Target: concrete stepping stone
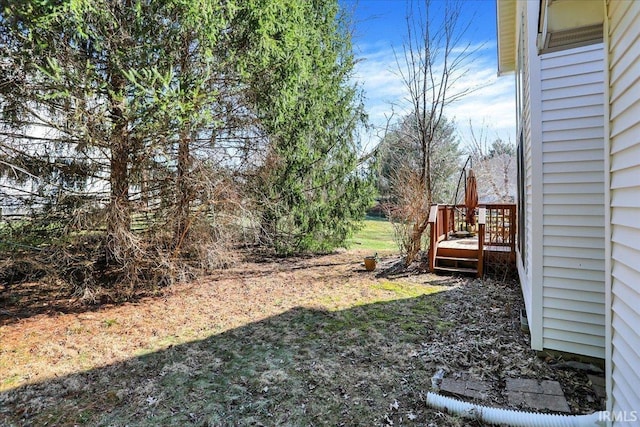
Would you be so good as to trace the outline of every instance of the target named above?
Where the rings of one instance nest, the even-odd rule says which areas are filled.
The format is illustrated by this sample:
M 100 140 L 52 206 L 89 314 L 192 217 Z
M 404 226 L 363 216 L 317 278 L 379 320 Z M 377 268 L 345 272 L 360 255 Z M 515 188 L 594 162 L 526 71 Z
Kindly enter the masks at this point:
M 587 376 L 590 381 L 592 385 L 592 389 L 593 389 L 596 395 L 602 402 L 606 400 L 606 385 L 604 376 L 588 374 Z
M 506 392 L 508 401 L 510 405 L 519 406 L 540 410 L 545 410 L 559 412 L 569 413 L 570 409 L 560 385 L 557 381 L 552 381 L 546 380 L 540 381 L 533 379 L 506 379 Z
M 486 382 L 475 380 L 468 380 L 444 378 L 440 386 L 440 389 L 442 393 L 473 399 L 486 399 L 490 390 L 489 386 Z

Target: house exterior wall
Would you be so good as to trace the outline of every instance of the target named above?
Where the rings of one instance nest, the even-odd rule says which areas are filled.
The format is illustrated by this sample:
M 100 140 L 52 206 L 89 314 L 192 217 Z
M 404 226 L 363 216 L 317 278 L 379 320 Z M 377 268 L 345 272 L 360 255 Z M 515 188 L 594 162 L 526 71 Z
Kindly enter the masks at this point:
M 603 43 L 540 55 L 541 60 L 542 162 L 541 166 L 543 175 L 542 193 L 543 203 L 542 261 L 543 348 L 601 358 L 605 358 L 605 327 L 604 168 L 604 53 Z
M 640 322 L 640 98 L 638 90 L 640 82 L 640 2 L 610 1 L 607 8 L 608 28 L 609 130 L 609 168 L 610 194 L 607 201 L 610 217 L 608 240 L 610 255 L 610 268 L 608 306 L 610 319 L 609 344 L 609 409 L 620 413 L 634 411 L 640 417 L 640 330 L 638 326 Z
M 605 355 L 607 367 L 607 408 L 610 412 L 608 425 L 635 425 L 640 418 L 640 286 L 640 90 L 640 1 L 601 0 L 605 17 L 604 60 L 598 60 L 597 46 L 542 57 L 538 76 L 529 54 L 524 62 L 519 55 L 516 71 L 527 69 L 525 82 L 518 99 L 528 103 L 519 121 L 526 149 L 524 159 L 527 163 L 526 184 L 520 195 L 527 200 L 525 235 L 527 255 L 519 254 L 518 266 L 528 310 L 536 310 L 535 270 L 544 270 L 544 346 L 556 345 L 550 330 L 555 329 L 558 336 L 587 346 L 583 353 L 599 353 L 603 322 L 600 281 L 604 275 L 604 307 Z M 497 0 L 500 11 L 498 17 L 500 29 L 508 29 L 515 19 L 517 24 L 513 32 L 501 31 L 500 38 L 518 38 L 523 25 L 532 19 L 520 20 L 518 14 L 536 12 L 541 2 L 520 0 Z M 600 133 L 598 118 L 601 111 L 595 101 L 600 96 L 598 62 L 604 71 L 603 121 L 604 131 Z M 543 169 L 544 200 L 542 219 L 537 215 L 537 169 Z M 544 222 L 543 251 L 545 264 L 536 262 L 538 221 Z M 558 96 L 569 83 L 563 73 L 579 76 L 580 88 L 571 87 L 564 96 Z M 536 109 L 540 109 L 543 140 L 536 144 Z M 581 213 L 568 224 L 565 209 L 580 207 Z M 509 58 L 501 58 L 501 73 L 512 71 Z M 532 50 L 536 39 L 527 31 L 527 44 Z M 541 102 L 537 103 L 535 93 L 536 84 L 541 84 Z M 600 135 L 604 138 L 603 161 L 600 157 Z M 542 160 L 537 164 L 537 146 L 542 146 Z M 518 4 L 518 11 L 514 19 L 510 5 Z M 513 53 L 507 49 L 498 51 L 503 56 Z M 576 325 L 580 330 L 577 336 L 570 331 Z M 592 335 L 595 341 L 584 341 L 586 335 Z M 603 198 L 603 213 L 597 202 Z M 535 332 L 532 332 L 532 346 L 535 348 Z M 554 265 L 554 260 L 562 261 L 562 265 Z M 529 319 L 530 324 L 536 324 L 537 319 Z M 604 222 L 604 239 L 600 238 Z M 554 87 L 552 79 L 559 79 Z
M 524 229 L 519 231 L 519 239 L 523 239 L 523 250 L 517 249 L 517 261 L 521 286 L 529 323 L 530 330 L 534 329 L 532 312 L 533 298 L 533 283 L 531 264 L 531 256 L 533 247 L 532 234 L 532 204 L 533 200 L 532 181 L 532 145 L 531 116 L 529 47 L 527 43 L 527 10 L 521 2 L 518 11 L 518 26 L 516 72 L 516 85 L 518 93 L 518 124 L 517 128 L 519 144 L 522 144 L 523 168 L 520 172 L 522 181 L 517 197 L 523 201 L 524 212 L 517 213 L 524 216 Z
M 517 17 L 518 36 L 517 41 L 516 75 L 518 92 L 518 138 L 523 147 L 524 167 L 521 172 L 523 181 L 522 190 L 518 197 L 524 199 L 524 211 L 518 214 L 524 216 L 524 230 L 520 230 L 519 239 L 523 239 L 524 251 L 517 250 L 517 263 L 531 337 L 531 347 L 542 351 L 542 273 L 540 268 L 534 268 L 542 262 L 542 174 L 541 168 L 534 166 L 541 162 L 541 149 L 540 140 L 541 136 L 540 119 L 540 86 L 539 81 L 540 61 L 535 48 L 529 41 L 535 38 L 537 30 L 537 7 L 535 2 L 518 2 Z
M 524 168 L 521 172 L 523 183 L 519 196 L 524 199 L 524 229 L 520 231 L 525 248 L 518 251 L 518 268 L 529 324 L 532 348 L 537 350 L 550 349 L 601 358 L 605 358 L 605 322 L 604 173 L 604 50 L 603 43 L 539 55 L 535 44 L 539 9 L 539 2 L 520 1 L 516 17 L 518 24 L 516 74 L 518 92 L 518 138 L 523 147 Z

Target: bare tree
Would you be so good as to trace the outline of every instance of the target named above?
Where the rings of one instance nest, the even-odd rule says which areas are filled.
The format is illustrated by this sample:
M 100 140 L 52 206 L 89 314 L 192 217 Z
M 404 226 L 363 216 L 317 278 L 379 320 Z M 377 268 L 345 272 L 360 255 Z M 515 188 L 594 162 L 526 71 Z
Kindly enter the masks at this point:
M 483 124 L 479 131 L 474 129 L 470 121 L 470 140 L 468 146 L 468 153 L 471 157 L 478 182 L 478 195 L 481 200 L 505 203 L 513 203 L 515 194 L 515 180 L 516 170 L 515 145 L 509 141 L 505 142 L 497 136 L 489 144 L 489 128 Z
M 428 225 L 429 206 L 433 203 L 434 188 L 433 183 L 434 166 L 432 162 L 435 146 L 437 130 L 445 116 L 447 106 L 476 89 L 463 84 L 463 80 L 479 48 L 463 38 L 469 28 L 470 20 L 464 24 L 461 19 L 462 3 L 458 0 L 448 0 L 436 2 L 429 0 L 424 0 L 424 8 L 413 9 L 413 2 L 408 1 L 407 34 L 401 54 L 395 53 L 397 68 L 406 90 L 411 109 L 410 114 L 414 116 L 415 132 L 420 150 L 418 169 L 419 179 L 412 204 L 419 200 L 421 208 L 415 211 L 415 217 L 408 219 L 412 228 L 409 238 L 410 242 L 406 257 L 406 264 L 413 262 L 421 249 L 421 239 Z
M 416 134 L 415 117 L 411 114 L 401 119 L 388 129 L 378 148 L 378 190 L 384 210 L 392 221 L 396 240 L 402 256 L 405 256 L 412 247 L 413 224 L 412 220 L 420 216 L 420 212 L 424 209 L 424 198 L 416 195 L 424 194 L 420 170 L 420 141 Z M 431 163 L 433 170 L 431 181 L 433 188 L 432 197 L 435 202 L 449 201 L 455 193 L 455 178 L 459 172 L 461 152 L 453 123 L 443 118 L 440 126 L 434 133 Z

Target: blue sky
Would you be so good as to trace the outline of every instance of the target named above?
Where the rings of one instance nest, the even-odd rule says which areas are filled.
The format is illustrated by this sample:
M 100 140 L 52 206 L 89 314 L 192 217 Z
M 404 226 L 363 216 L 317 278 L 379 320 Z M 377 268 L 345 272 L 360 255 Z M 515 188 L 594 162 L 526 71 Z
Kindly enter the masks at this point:
M 360 60 L 356 67 L 355 77 L 365 92 L 366 106 L 370 121 L 377 126 L 383 126 L 392 110 L 391 103 L 396 104 L 394 118 L 403 113 L 403 100 L 406 93 L 398 75 L 393 49 L 401 56 L 403 42 L 406 38 L 407 0 L 339 0 L 341 6 L 352 13 L 354 21 L 354 52 Z M 469 120 L 477 131 L 484 125 L 488 128 L 489 139 L 499 138 L 515 141 L 515 111 L 514 80 L 512 76 L 497 77 L 497 57 L 495 18 L 495 0 L 465 0 L 461 22 L 469 22 L 470 26 L 465 35 L 474 46 L 482 45 L 477 58 L 470 66 L 469 72 L 463 82 L 471 87 L 482 86 L 482 88 L 451 105 L 445 115 L 455 120 L 463 145 L 469 138 Z M 364 136 L 364 143 L 369 146 L 375 143 L 375 136 Z M 424 0 L 411 0 L 414 7 L 423 5 Z M 442 0 L 434 0 L 436 8 L 442 5 Z

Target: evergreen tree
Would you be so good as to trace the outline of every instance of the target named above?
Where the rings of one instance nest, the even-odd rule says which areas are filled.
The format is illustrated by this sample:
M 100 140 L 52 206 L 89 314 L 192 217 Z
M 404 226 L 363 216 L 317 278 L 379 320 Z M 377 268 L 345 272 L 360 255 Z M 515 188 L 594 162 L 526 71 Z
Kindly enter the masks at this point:
M 259 13 L 242 16 L 251 31 L 251 44 L 259 46 L 249 66 L 256 67 L 249 81 L 254 96 L 253 101 L 261 126 L 269 142 L 264 163 L 258 176 L 258 199 L 261 205 L 263 237 L 281 254 L 309 251 L 325 251 L 344 245 L 363 217 L 373 195 L 371 180 L 358 171 L 358 147 L 355 142 L 355 131 L 365 118 L 357 89 L 349 81 L 354 63 L 349 34 L 335 0 L 300 1 L 294 0 L 258 2 L 269 6 L 252 9 Z
M 148 275 L 144 266 L 165 270 L 206 246 L 221 254 L 227 246 L 220 237 L 247 221 L 240 213 L 256 212 L 266 242 L 282 253 L 328 250 L 343 245 L 362 217 L 372 195 L 369 180 L 359 171 L 355 131 L 364 119 L 359 93 L 350 81 L 354 61 L 348 33 L 336 0 L 165 0 L 67 0 L 37 2 L 0 0 L 0 115 L 0 148 L 7 154 L 0 168 L 6 179 L 15 179 L 15 170 L 23 172 L 21 184 L 37 186 L 38 209 L 47 204 L 67 215 L 63 230 L 88 228 L 77 217 L 80 211 L 92 216 L 91 230 L 103 228 L 103 260 L 110 271 L 126 274 L 125 280 Z M 74 194 L 78 203 L 60 203 Z
M 186 181 L 190 163 L 189 139 L 210 126 L 218 94 L 215 89 L 225 61 L 217 57 L 227 24 L 226 12 L 218 3 L 204 0 L 151 2 L 132 0 L 114 2 L 105 0 L 69 0 L 60 2 L 14 2 L 2 5 L 3 36 L 7 42 L 4 52 L 16 76 L 3 89 L 3 122 L 11 129 L 22 130 L 10 145 L 17 157 L 30 158 L 56 148 L 57 156 L 44 159 L 51 167 L 61 168 L 60 158 L 72 158 L 74 163 L 92 164 L 95 178 L 103 180 L 100 185 L 109 192 L 106 226 L 106 259 L 108 263 L 123 264 L 137 248 L 137 240 L 131 232 L 132 200 L 139 199 L 143 190 L 152 189 L 145 197 L 169 199 L 174 197 L 166 191 L 167 174 L 176 176 L 178 197 L 169 204 L 178 204 L 176 235 L 183 235 L 189 209 L 189 190 Z M 32 135 L 34 125 L 44 136 L 31 143 L 20 135 Z M 42 178 L 41 172 L 29 168 L 34 176 Z M 156 179 L 157 183 L 148 183 L 144 179 Z M 17 150 L 26 141 L 29 147 Z

